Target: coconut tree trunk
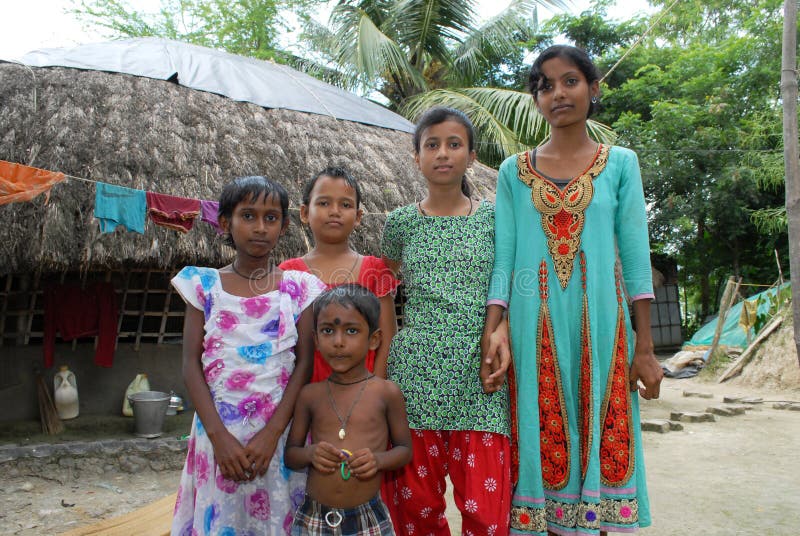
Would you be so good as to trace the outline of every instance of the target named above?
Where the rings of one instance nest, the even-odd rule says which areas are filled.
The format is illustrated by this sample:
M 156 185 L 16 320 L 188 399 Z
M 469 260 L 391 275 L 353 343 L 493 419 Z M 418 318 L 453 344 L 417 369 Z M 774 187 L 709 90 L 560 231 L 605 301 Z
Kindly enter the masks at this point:
M 784 16 L 781 91 L 784 108 L 783 130 L 785 158 L 785 185 L 789 243 L 790 270 L 794 327 L 794 339 L 800 365 L 800 162 L 798 144 L 798 129 L 797 106 L 798 89 L 797 74 L 797 0 L 784 0 Z

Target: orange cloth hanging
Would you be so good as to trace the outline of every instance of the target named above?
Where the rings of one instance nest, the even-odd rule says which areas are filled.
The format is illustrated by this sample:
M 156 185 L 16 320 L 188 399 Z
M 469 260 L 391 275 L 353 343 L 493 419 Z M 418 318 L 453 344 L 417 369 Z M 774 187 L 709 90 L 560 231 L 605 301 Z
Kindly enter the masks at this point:
M 6 161 L 0 159 L 0 205 L 30 200 L 43 193 L 49 193 L 50 188 L 55 184 L 64 180 L 65 176 L 63 173 L 44 170 Z

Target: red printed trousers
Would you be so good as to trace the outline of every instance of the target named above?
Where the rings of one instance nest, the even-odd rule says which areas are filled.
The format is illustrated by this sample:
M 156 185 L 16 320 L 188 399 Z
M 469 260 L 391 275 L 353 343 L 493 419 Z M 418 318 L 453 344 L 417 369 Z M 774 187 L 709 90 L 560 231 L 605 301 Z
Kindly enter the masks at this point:
M 447 521 L 444 494 L 446 487 L 445 477 L 449 475 L 452 484 L 455 503 L 462 515 L 462 534 L 476 536 L 506 536 L 509 532 L 509 518 L 511 498 L 509 438 L 500 434 L 476 431 L 450 431 L 412 430 L 413 456 L 411 462 L 400 470 L 386 474 L 383 491 L 397 534 L 413 536 L 452 536 Z

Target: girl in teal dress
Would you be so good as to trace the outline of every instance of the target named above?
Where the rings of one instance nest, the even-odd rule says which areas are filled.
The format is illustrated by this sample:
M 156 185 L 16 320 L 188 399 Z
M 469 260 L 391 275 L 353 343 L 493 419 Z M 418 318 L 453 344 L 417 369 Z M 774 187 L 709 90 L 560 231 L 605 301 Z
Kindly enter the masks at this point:
M 495 259 L 489 295 L 486 331 L 494 329 L 507 306 L 514 363 L 507 375 L 512 398 L 512 458 L 516 465 L 517 482 L 512 500 L 511 534 L 602 534 L 609 531 L 630 532 L 651 524 L 641 444 L 637 391 L 646 399 L 657 398 L 662 374 L 653 353 L 649 309 L 653 297 L 645 203 L 637 158 L 631 150 L 596 143 L 587 135 L 586 122 L 598 101 L 599 73 L 586 54 L 575 47 L 557 46 L 545 50 L 532 67 L 529 82 L 538 110 L 551 126 L 551 138 L 539 148 L 507 158 L 500 168 L 496 200 Z M 637 335 L 631 329 L 626 293 L 632 297 Z M 492 368 L 504 368 L 508 363 L 492 363 Z M 622 270 L 615 269 L 619 257 Z

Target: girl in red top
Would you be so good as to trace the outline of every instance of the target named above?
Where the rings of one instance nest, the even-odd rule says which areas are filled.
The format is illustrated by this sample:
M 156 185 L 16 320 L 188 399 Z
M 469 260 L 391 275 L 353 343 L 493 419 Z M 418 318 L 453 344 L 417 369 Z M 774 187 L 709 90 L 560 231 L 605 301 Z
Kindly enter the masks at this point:
M 371 291 L 379 298 L 381 306 L 379 322 L 381 341 L 377 350 L 370 350 L 366 362 L 368 370 L 385 379 L 389 344 L 397 329 L 394 302 L 394 294 L 399 282 L 380 258 L 358 254 L 349 244 L 349 237 L 356 226 L 360 224 L 363 212 L 360 206 L 361 192 L 358 183 L 344 168 L 330 166 L 308 181 L 304 188 L 300 216 L 303 223 L 309 225 L 314 238 L 314 246 L 309 253 L 301 257 L 290 259 L 280 264 L 281 270 L 296 270 L 308 272 L 318 277 L 330 288 L 347 283 L 357 283 Z M 324 380 L 331 374 L 331 368 L 322 358 L 319 352 L 315 351 L 313 370 L 311 382 Z

